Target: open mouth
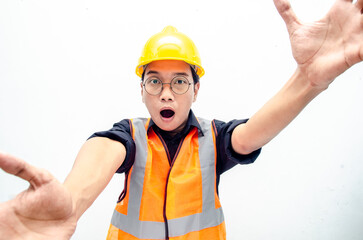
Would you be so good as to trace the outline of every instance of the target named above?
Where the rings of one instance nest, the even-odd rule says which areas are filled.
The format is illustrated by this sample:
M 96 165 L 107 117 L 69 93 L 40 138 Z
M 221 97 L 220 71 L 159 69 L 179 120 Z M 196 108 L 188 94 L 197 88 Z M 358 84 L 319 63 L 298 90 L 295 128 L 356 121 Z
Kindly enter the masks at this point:
M 172 118 L 170 117 L 174 116 L 175 112 L 172 110 L 168 109 L 166 110 L 162 110 L 160 113 L 163 118 Z

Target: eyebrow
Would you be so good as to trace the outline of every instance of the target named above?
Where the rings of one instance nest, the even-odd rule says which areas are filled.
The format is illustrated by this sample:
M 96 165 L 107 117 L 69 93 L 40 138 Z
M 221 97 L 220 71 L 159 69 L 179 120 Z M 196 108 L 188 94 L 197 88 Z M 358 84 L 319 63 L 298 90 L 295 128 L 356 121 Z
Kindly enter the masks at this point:
M 182 76 L 186 76 L 186 77 L 190 75 L 184 72 L 177 72 L 173 74 L 175 75 Z M 152 74 L 159 74 L 159 72 L 154 70 L 148 70 L 145 75 Z

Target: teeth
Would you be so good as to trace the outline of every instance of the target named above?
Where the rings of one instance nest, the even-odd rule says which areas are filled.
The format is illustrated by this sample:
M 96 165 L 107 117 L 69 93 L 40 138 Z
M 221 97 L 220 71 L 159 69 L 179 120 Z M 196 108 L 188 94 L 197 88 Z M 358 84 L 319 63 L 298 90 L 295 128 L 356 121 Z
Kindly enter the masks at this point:
M 162 117 L 166 118 L 170 118 L 171 117 L 175 114 L 174 111 L 170 110 L 163 110 L 159 113 L 163 116 Z

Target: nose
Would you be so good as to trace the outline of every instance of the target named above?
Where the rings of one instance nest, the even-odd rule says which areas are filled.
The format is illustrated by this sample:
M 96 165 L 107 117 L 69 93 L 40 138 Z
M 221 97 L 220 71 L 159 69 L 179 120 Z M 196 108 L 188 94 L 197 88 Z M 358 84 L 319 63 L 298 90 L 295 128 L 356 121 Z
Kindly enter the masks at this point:
M 170 84 L 163 84 L 163 86 L 162 90 L 160 94 L 160 100 L 164 102 L 170 101 L 174 101 L 174 94 L 171 88 Z

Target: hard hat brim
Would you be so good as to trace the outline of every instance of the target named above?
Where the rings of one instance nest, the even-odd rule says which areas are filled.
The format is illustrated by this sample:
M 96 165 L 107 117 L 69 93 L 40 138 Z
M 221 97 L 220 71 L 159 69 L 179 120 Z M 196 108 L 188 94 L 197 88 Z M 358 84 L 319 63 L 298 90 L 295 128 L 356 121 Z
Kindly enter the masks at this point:
M 174 58 L 176 57 L 171 58 L 165 57 L 161 57 L 163 58 L 156 58 L 149 61 L 140 62 L 138 66 L 136 68 L 136 74 L 141 78 L 144 71 L 144 66 L 150 63 L 155 61 L 166 60 L 172 60 L 183 61 L 189 64 L 190 65 L 195 66 L 195 69 L 198 76 L 201 77 L 203 76 L 205 72 L 203 68 L 198 64 L 194 62 L 186 60 L 183 58 Z

